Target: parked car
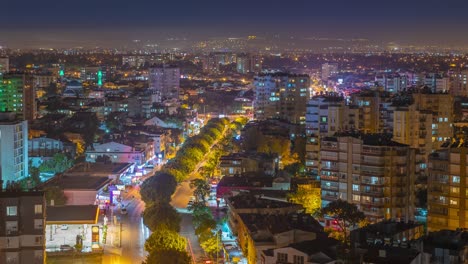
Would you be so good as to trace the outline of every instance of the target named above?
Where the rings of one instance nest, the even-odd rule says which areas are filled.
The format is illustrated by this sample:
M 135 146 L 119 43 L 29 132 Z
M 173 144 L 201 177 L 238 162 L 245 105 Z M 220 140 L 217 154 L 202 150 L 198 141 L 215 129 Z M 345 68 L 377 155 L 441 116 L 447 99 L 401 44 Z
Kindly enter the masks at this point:
M 68 225 L 64 224 L 62 224 L 60 228 L 62 230 L 68 230 Z

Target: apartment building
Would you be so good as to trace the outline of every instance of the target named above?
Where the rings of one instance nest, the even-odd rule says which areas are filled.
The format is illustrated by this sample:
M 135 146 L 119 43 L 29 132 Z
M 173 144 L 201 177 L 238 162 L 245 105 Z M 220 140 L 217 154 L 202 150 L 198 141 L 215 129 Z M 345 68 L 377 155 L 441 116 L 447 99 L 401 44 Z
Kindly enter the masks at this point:
M 450 94 L 446 93 L 436 93 L 428 92 L 424 90 L 420 90 L 412 94 L 413 99 L 415 104 L 420 110 L 424 110 L 432 112 L 431 136 L 432 136 L 432 149 L 439 149 L 443 143 L 453 137 L 453 98 Z
M 254 77 L 255 95 L 255 101 L 254 105 L 255 111 L 255 117 L 260 120 L 272 118 L 277 118 L 296 124 L 305 124 L 306 106 L 309 97 L 310 77 L 306 75 L 278 72 L 276 73 L 261 74 Z
M 428 201 L 428 218 L 427 223 L 429 231 L 436 231 L 444 229 L 455 230 L 459 228 L 468 228 L 468 214 L 467 201 L 468 191 L 467 187 L 468 179 L 468 144 L 462 141 L 458 141 L 450 144 L 446 144 L 448 147 L 433 153 L 429 156 Z
M 1 189 L 0 183 L 0 263 L 37 264 L 41 264 L 46 263 L 45 250 L 45 220 L 46 216 L 45 207 L 46 205 L 44 193 L 36 191 L 22 191 L 13 183 L 9 183 L 5 189 Z
M 414 218 L 414 195 L 415 167 L 416 159 L 415 150 L 406 145 L 390 140 L 388 136 L 381 134 L 340 133 L 333 137 L 326 137 L 321 140 L 320 147 L 320 167 L 319 174 L 321 182 L 322 195 L 322 206 L 326 206 L 329 202 L 339 199 L 345 200 L 358 206 L 365 214 L 370 221 L 377 222 L 386 219 L 409 220 Z

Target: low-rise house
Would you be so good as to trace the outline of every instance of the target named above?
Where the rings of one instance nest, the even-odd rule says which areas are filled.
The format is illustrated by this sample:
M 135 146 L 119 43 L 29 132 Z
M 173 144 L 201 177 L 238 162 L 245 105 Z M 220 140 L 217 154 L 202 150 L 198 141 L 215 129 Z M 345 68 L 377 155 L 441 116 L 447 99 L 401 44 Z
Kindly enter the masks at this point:
M 252 153 L 234 153 L 229 155 L 221 156 L 220 161 L 220 165 L 221 175 L 226 176 L 231 176 L 238 175 L 246 173 L 255 173 L 267 175 L 274 175 L 278 168 L 279 164 L 277 155 L 270 155 L 263 153 L 259 153 L 256 152 Z
M 149 150 L 145 147 L 144 149 L 140 148 L 137 148 L 115 142 L 110 142 L 102 144 L 93 144 L 93 147 L 86 151 L 86 161 L 91 162 L 95 162 L 101 157 L 107 156 L 111 162 L 116 163 L 133 163 L 137 165 L 141 165 L 145 163 L 150 155 Z
M 442 230 L 435 232 L 431 232 L 424 240 L 424 254 L 427 261 L 426 263 L 455 264 L 468 263 L 468 231 L 462 230 Z
M 32 163 L 32 166 L 37 167 L 43 162 L 47 160 L 53 158 L 54 154 L 60 153 L 64 154 L 71 158 L 74 158 L 76 151 L 76 145 L 71 142 L 66 142 L 59 140 L 50 138 L 42 137 L 37 138 L 33 138 L 28 140 L 28 155 L 29 159 Z
M 112 179 L 105 177 L 81 176 L 60 175 L 60 176 L 55 178 L 44 184 L 44 187 L 50 187 L 57 186 L 64 191 L 64 193 L 67 198 L 66 205 L 93 205 L 98 204 L 98 196 L 112 181 Z
M 408 247 L 411 242 L 419 239 L 424 236 L 424 225 L 420 223 L 410 222 L 383 221 L 375 224 L 371 224 L 365 227 L 352 230 L 350 234 L 351 245 L 355 248 L 366 248 L 372 245 L 380 244 L 381 245 L 399 247 Z
M 340 242 L 323 234 L 317 236 L 314 240 L 309 240 L 291 244 L 284 247 L 271 249 L 262 251 L 261 259 L 259 263 L 264 264 L 296 263 L 299 264 L 314 264 L 318 263 L 323 264 L 332 264 L 337 263 L 337 247 Z
M 216 194 L 218 198 L 223 198 L 229 195 L 234 191 L 245 190 L 290 190 L 290 184 L 289 179 L 284 178 L 280 177 L 275 178 L 266 176 L 252 176 L 242 175 L 244 176 L 225 177 L 221 178 L 217 186 Z
M 316 239 L 318 234 L 323 234 L 323 227 L 311 216 L 307 214 L 300 214 L 295 213 L 291 214 L 277 214 L 273 215 L 255 214 L 239 214 L 238 233 L 238 238 L 239 244 L 249 263 L 260 263 L 261 257 L 263 250 L 267 250 L 284 247 L 291 244 Z
M 238 194 L 234 196 L 226 198 L 226 204 L 228 207 L 228 222 L 234 234 L 237 234 L 238 229 L 237 225 L 240 221 L 240 214 L 261 214 L 265 215 L 297 213 L 298 212 L 303 211 L 303 207 L 301 205 L 287 202 L 283 201 L 273 200 L 269 198 L 264 197 L 260 194 L 255 195 L 247 191 L 243 191 Z

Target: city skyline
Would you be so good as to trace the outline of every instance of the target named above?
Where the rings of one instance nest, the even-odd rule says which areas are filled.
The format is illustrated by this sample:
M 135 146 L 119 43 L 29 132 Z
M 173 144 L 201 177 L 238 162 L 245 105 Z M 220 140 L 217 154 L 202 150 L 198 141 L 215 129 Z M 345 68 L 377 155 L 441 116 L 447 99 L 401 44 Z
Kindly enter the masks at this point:
M 374 41 L 395 41 L 408 44 L 430 44 L 462 46 L 468 38 L 461 33 L 468 23 L 468 19 L 463 13 L 468 7 L 468 3 L 457 0 L 446 1 L 442 6 L 436 1 L 407 1 L 397 0 L 384 7 L 368 0 L 350 1 L 319 2 L 315 1 L 293 0 L 286 3 L 276 0 L 267 2 L 242 0 L 223 3 L 211 0 L 200 2 L 183 1 L 162 3 L 139 0 L 129 5 L 123 0 L 94 2 L 87 0 L 73 6 L 54 0 L 41 1 L 11 2 L 7 4 L 8 12 L 0 18 L 0 45 L 15 48 L 59 48 L 79 46 L 102 46 L 113 47 L 127 45 L 133 39 L 152 41 L 159 41 L 169 38 L 178 38 L 194 41 L 215 37 L 245 37 L 249 35 L 272 36 L 279 36 L 283 39 L 316 37 L 321 38 L 364 38 Z

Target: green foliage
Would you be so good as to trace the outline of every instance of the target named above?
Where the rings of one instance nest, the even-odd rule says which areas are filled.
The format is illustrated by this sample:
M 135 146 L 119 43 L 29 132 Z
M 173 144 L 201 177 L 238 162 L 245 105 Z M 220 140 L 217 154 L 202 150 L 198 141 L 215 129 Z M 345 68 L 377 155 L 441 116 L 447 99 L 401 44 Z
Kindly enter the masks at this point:
M 199 222 L 195 229 L 195 233 L 198 237 L 199 236 L 204 233 L 209 232 L 216 228 L 216 222 L 212 217 L 210 218 L 208 217 L 202 221 Z
M 320 187 L 316 187 L 309 185 L 303 184 L 305 185 L 299 185 L 295 193 L 290 194 L 288 198 L 294 203 L 301 204 L 305 208 L 307 213 L 312 214 L 318 213 L 321 207 L 321 191 Z
M 50 186 L 52 187 L 47 187 L 44 189 L 45 193 L 45 197 L 47 202 L 47 204 L 51 205 L 51 201 L 53 200 L 54 201 L 54 205 L 58 206 L 59 205 L 65 205 L 67 201 L 67 197 L 65 196 L 64 192 L 60 187 L 56 186 Z
M 213 256 L 217 254 L 222 248 L 220 236 L 221 234 L 218 232 L 214 232 L 208 231 L 210 232 L 205 232 L 200 235 L 199 238 L 200 241 L 200 245 L 205 252 L 209 255 Z
M 179 232 L 181 219 L 180 216 L 174 208 L 170 204 L 164 203 L 154 203 L 150 205 L 152 206 L 147 207 L 143 213 L 143 217 L 144 223 L 151 231 L 155 231 L 163 226 L 167 228 L 172 231 Z
M 40 166 L 39 168 L 40 172 L 44 172 L 61 173 L 70 168 L 73 166 L 74 162 L 73 160 L 68 158 L 66 154 L 58 153 L 54 155 L 52 159 L 44 161 Z
M 176 232 L 169 229 L 166 227 L 162 226 L 155 230 L 145 242 L 145 250 L 148 252 L 158 251 L 161 250 L 165 251 L 170 250 L 181 251 L 185 251 L 187 243 L 185 238 L 181 236 Z
M 340 199 L 335 201 L 330 202 L 326 207 L 322 208 L 321 213 L 336 220 L 337 224 L 340 228 L 344 238 L 343 242 L 347 244 L 349 243 L 348 238 L 348 234 L 349 228 L 355 227 L 366 218 L 363 212 L 359 211 L 356 205 L 347 202 Z
M 175 191 L 177 183 L 173 175 L 169 174 L 165 172 L 158 172 L 153 176 L 144 181 L 141 187 L 140 192 L 142 199 L 146 204 L 150 205 L 154 203 L 169 203 L 172 195 Z
M 294 176 L 300 175 L 304 175 L 305 173 L 305 166 L 303 163 L 299 162 L 295 162 L 284 166 L 284 170 L 290 174 Z
M 169 264 L 167 263 L 176 264 L 188 264 L 192 263 L 191 258 L 188 254 L 188 253 L 184 251 L 170 250 L 155 250 L 151 252 L 150 253 L 143 264 Z
M 36 167 L 30 166 L 29 167 L 29 172 L 31 180 L 33 185 L 36 186 L 41 183 L 40 176 L 40 169 Z
M 190 182 L 190 186 L 191 188 L 195 188 L 194 193 L 194 195 L 198 202 L 199 201 L 206 202 L 206 195 L 207 197 L 210 193 L 210 186 L 207 182 L 206 180 L 200 179 L 195 179 Z

